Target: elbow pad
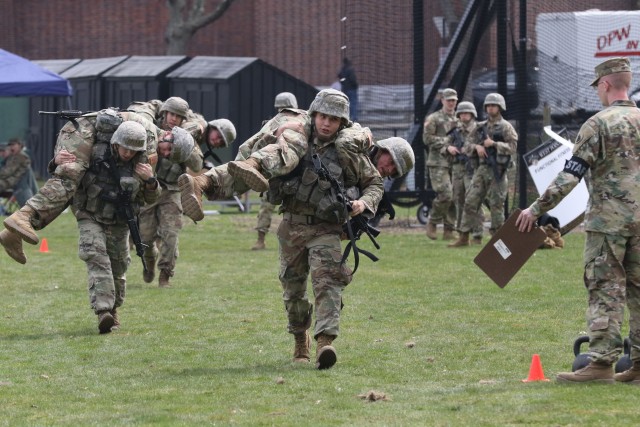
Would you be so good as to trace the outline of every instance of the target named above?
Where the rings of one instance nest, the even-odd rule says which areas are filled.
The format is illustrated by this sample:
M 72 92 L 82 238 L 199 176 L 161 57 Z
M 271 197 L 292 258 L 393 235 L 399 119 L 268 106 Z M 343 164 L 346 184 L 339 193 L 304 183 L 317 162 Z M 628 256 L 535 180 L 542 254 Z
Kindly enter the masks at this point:
M 566 160 L 565 165 L 563 171 L 572 175 L 578 178 L 580 181 L 586 173 L 589 168 L 588 163 L 584 160 L 576 156 L 572 156 L 572 159 Z

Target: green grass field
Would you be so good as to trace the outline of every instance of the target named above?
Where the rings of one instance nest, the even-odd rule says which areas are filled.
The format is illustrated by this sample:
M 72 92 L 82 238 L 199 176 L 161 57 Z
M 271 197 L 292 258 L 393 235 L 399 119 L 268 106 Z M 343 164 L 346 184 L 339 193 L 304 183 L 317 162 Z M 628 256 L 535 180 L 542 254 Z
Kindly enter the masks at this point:
M 554 382 L 555 372 L 570 370 L 573 359 L 572 343 L 585 329 L 586 294 L 582 284 L 581 256 L 584 236 L 579 231 L 567 235 L 565 249 L 538 251 L 505 289 L 498 288 L 471 261 L 480 248 L 447 249 L 444 241 L 428 241 L 420 227 L 406 227 L 415 211 L 409 209 L 394 222 L 400 227 L 382 227 L 380 262 L 363 259 L 355 279 L 345 290 L 340 337 L 335 341 L 339 362 L 329 371 L 316 371 L 313 366 L 292 364 L 293 338 L 287 332 L 279 282 L 277 241 L 273 233 L 268 234 L 267 251 L 253 252 L 255 215 L 227 214 L 207 217 L 200 224 L 187 223 L 180 237 L 180 257 L 171 290 L 142 282 L 140 260 L 134 254 L 129 272 L 127 299 L 121 311 L 122 330 L 99 336 L 96 317 L 88 306 L 85 265 L 77 256 L 77 228 L 72 214 L 65 214 L 40 234 L 48 241 L 49 253 L 40 253 L 37 246 L 25 246 L 29 260 L 24 267 L 0 252 L 1 293 L 0 356 L 0 426 L 152 425 L 407 426 L 579 425 L 584 426 L 631 424 L 638 415 L 634 403 L 640 388 L 624 385 L 564 385 Z M 549 382 L 524 383 L 534 353 L 539 354 Z M 387 401 L 368 402 L 358 396 L 373 390 L 386 394 Z

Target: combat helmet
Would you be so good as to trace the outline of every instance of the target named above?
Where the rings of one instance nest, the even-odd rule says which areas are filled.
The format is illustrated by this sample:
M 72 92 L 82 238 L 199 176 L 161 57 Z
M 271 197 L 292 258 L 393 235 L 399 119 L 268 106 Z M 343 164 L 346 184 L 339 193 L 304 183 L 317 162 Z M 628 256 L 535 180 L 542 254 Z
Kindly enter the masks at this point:
M 171 132 L 173 137 L 171 154 L 169 156 L 169 160 L 175 163 L 181 163 L 186 161 L 190 156 L 195 144 L 193 138 L 189 132 L 182 128 L 176 126 L 172 128 Z
M 460 102 L 457 106 L 456 113 L 456 117 L 458 117 L 460 113 L 470 113 L 474 116 L 473 117 L 477 119 L 477 111 L 473 103 L 468 101 L 462 101 L 464 102 Z
M 116 144 L 133 151 L 146 151 L 146 146 L 147 134 L 146 130 L 142 124 L 132 121 L 125 121 L 116 129 L 110 141 L 111 145 Z
M 224 141 L 225 147 L 227 147 L 232 144 L 235 140 L 237 135 L 235 127 L 231 121 L 227 119 L 221 118 L 223 119 L 216 119 L 208 122 L 208 128 L 213 127 L 217 128 L 221 135 Z
M 498 105 L 500 108 L 502 112 L 506 111 L 506 105 L 504 97 L 501 94 L 497 93 L 489 93 L 485 98 L 484 105 L 483 103 L 483 108 L 486 108 L 487 105 Z
M 296 97 L 292 93 L 288 92 L 283 92 L 276 95 L 274 103 L 274 107 L 277 109 L 286 108 L 292 108 L 297 109 L 298 105 Z
M 412 147 L 405 139 L 398 137 L 393 137 L 381 140 L 374 143 L 375 146 L 388 151 L 391 155 L 397 171 L 395 175 L 391 176 L 391 178 L 398 178 L 406 174 L 413 168 L 415 161 L 415 156 Z
M 316 96 L 310 106 L 308 111 L 311 116 L 313 113 L 318 112 L 333 116 L 340 117 L 345 123 L 349 123 L 349 99 L 343 92 L 333 89 L 322 89 Z
M 160 113 L 168 111 L 185 118 L 187 117 L 189 109 L 189 105 L 187 101 L 179 97 L 170 97 L 163 103 L 160 109 Z

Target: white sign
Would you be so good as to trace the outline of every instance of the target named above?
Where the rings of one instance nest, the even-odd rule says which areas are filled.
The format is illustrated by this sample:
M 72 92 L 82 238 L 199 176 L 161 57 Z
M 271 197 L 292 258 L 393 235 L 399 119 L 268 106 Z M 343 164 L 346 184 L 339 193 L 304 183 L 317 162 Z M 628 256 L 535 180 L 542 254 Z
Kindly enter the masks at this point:
M 553 181 L 559 172 L 563 170 L 566 160 L 570 159 L 572 155 L 572 148 L 573 144 L 553 132 L 548 132 L 559 138 L 558 139 L 547 142 L 537 147 L 533 150 L 523 156 L 528 169 L 539 194 L 542 194 Z M 553 209 L 547 213 L 551 216 L 557 218 L 562 228 L 569 224 L 580 216 L 585 212 L 589 196 L 587 188 L 583 178 L 578 185 Z M 551 130 L 545 128 L 545 131 Z

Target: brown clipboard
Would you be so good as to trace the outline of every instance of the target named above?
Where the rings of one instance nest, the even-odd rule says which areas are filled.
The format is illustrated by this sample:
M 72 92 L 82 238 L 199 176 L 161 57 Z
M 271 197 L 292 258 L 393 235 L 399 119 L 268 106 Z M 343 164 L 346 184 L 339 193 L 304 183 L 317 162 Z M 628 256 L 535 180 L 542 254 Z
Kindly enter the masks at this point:
M 517 208 L 498 231 L 493 235 L 491 239 L 478 254 L 474 259 L 474 263 L 492 279 L 500 288 L 504 288 L 531 256 L 541 246 L 547 235 L 542 229 L 535 227 L 528 233 L 519 232 L 515 224 L 521 210 Z

